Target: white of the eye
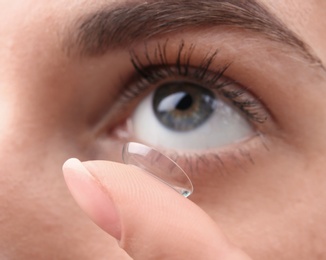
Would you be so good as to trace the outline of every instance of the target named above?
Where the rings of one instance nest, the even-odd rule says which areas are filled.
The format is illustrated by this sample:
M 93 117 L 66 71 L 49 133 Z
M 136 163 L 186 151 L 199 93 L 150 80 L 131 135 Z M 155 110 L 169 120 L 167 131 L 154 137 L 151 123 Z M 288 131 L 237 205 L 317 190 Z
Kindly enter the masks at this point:
M 217 100 L 216 109 L 209 119 L 196 129 L 185 132 L 174 131 L 169 129 L 158 120 L 153 110 L 153 92 L 139 104 L 131 118 L 135 137 L 150 145 L 182 150 L 198 150 L 224 146 L 233 143 L 240 141 L 253 135 L 255 132 L 250 123 L 234 108 L 232 106 L 221 100 Z

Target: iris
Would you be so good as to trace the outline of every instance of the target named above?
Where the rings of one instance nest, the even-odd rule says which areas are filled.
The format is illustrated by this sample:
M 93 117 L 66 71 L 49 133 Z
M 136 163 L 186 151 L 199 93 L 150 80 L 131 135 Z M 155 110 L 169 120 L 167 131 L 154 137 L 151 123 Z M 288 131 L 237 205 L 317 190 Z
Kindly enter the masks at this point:
M 168 129 L 180 132 L 184 132 L 193 130 L 199 127 L 209 119 L 216 109 L 217 100 L 213 92 L 197 84 L 185 81 L 178 81 L 174 82 L 169 82 L 162 85 L 154 92 L 153 105 L 154 112 L 158 120 Z

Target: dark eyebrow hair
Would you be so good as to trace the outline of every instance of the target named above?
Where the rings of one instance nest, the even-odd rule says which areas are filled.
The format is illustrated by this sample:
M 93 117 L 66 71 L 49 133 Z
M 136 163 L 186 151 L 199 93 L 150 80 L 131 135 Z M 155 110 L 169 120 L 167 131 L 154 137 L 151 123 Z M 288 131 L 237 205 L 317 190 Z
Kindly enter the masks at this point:
M 260 33 L 270 40 L 283 43 L 294 48 L 298 51 L 307 59 L 311 62 L 322 66 L 321 61 L 311 52 L 310 47 L 306 44 L 293 32 L 274 15 L 267 10 L 264 6 L 255 0 L 151 0 L 144 2 L 130 0 L 122 3 L 113 4 L 109 7 L 105 7 L 92 13 L 85 15 L 78 19 L 74 27 L 69 34 L 69 38 L 65 43 L 67 52 L 72 53 L 76 48 L 82 56 L 95 55 L 100 55 L 106 53 L 109 49 L 126 48 L 139 41 L 149 39 L 163 34 L 176 32 L 187 28 L 198 29 L 217 26 L 231 26 Z

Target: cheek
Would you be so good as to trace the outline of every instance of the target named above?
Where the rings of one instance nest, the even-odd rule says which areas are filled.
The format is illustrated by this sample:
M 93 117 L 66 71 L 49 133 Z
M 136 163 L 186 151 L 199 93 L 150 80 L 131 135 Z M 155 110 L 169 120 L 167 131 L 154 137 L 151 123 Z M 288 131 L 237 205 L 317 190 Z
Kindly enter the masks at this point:
M 322 251 L 326 255 L 326 251 L 318 241 L 325 241 L 326 236 L 324 224 L 326 217 L 326 191 L 325 187 L 326 179 L 322 169 L 326 166 L 324 161 L 320 161 L 317 157 L 313 162 L 308 155 L 310 151 L 300 151 L 279 143 L 269 146 L 270 151 L 255 157 L 255 164 L 243 169 L 232 171 L 222 176 L 213 172 L 209 180 L 195 181 L 195 193 L 189 198 L 201 207 L 210 215 L 233 242 L 239 245 L 255 259 L 272 259 L 285 257 L 284 252 L 288 255 L 288 259 L 296 259 L 304 255 L 308 260 L 313 253 Z
M 1 167 L 0 174 L 0 205 L 4 214 L 0 214 L 0 251 L 17 256 L 16 258 L 23 259 L 37 251 L 38 256 L 43 259 L 52 254 L 63 259 L 69 255 L 71 259 L 94 258 L 102 259 L 109 251 L 111 255 L 116 255 L 118 259 L 124 259 L 125 255 L 116 245 L 116 240 L 113 241 L 91 223 L 81 211 L 71 197 L 63 179 L 61 167 L 65 160 L 71 157 L 75 157 L 85 160 L 91 158 L 95 158 L 100 154 L 109 158 L 108 152 L 100 152 L 94 136 L 90 128 L 81 127 L 80 122 L 76 119 L 72 121 L 63 119 L 71 117 L 70 110 L 67 110 L 60 120 L 58 111 L 66 104 L 62 99 L 61 108 L 50 105 L 46 106 L 47 102 L 39 97 L 28 101 L 32 104 L 26 109 L 14 108 L 1 122 L 2 126 L 0 134 L 0 163 Z M 18 101 L 21 97 L 22 103 L 27 102 L 24 96 L 16 96 Z M 44 106 L 37 106 L 41 100 Z M 98 249 L 94 255 L 94 248 Z M 61 234 L 67 234 L 68 238 Z M 88 237 L 84 241 L 83 237 Z

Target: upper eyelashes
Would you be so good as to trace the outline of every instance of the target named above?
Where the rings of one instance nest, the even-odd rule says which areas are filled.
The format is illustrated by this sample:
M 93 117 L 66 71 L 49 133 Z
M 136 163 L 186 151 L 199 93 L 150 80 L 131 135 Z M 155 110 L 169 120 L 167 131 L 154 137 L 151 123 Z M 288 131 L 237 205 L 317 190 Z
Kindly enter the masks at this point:
M 150 88 L 170 82 L 181 81 L 197 84 L 209 89 L 216 91 L 220 97 L 231 104 L 245 114 L 249 120 L 259 123 L 264 123 L 268 118 L 268 114 L 261 104 L 249 91 L 232 80 L 224 76 L 231 63 L 226 63 L 220 64 L 214 68 L 213 64 L 215 64 L 218 57 L 218 50 L 208 52 L 197 64 L 193 64 L 192 58 L 195 55 L 196 45 L 192 44 L 188 45 L 182 40 L 180 43 L 175 57 L 171 59 L 170 56 L 168 39 L 162 44 L 158 42 L 153 51 L 149 51 L 147 44 L 145 44 L 144 52 L 139 54 L 134 50 L 130 50 L 130 58 L 134 68 L 138 76 L 135 83 L 130 85 L 123 94 L 122 100 L 128 101 L 136 98 L 140 95 L 147 92 Z
M 151 54 L 148 49 L 147 45 L 145 45 L 145 50 L 144 55 L 146 64 L 144 64 L 134 50 L 130 50 L 131 61 L 135 69 L 140 76 L 149 83 L 153 83 L 157 80 L 164 79 L 170 76 L 176 76 L 191 77 L 197 80 L 202 80 L 206 78 L 206 84 L 213 85 L 217 83 L 231 64 L 225 64 L 224 66 L 220 66 L 219 70 L 213 76 L 208 79 L 206 77 L 213 62 L 216 59 L 218 52 L 217 50 L 212 53 L 207 53 L 198 66 L 192 66 L 191 61 L 196 46 L 192 44 L 187 48 L 183 40 L 181 41 L 174 63 L 169 62 L 167 58 L 168 54 L 168 40 L 162 46 L 159 42 L 154 50 L 154 54 Z M 154 73 L 153 72 L 154 67 L 159 67 L 159 71 Z M 220 83 L 220 88 L 224 85 Z M 227 82 L 223 83 L 227 85 Z

